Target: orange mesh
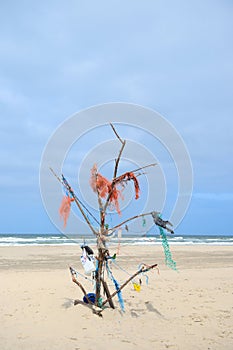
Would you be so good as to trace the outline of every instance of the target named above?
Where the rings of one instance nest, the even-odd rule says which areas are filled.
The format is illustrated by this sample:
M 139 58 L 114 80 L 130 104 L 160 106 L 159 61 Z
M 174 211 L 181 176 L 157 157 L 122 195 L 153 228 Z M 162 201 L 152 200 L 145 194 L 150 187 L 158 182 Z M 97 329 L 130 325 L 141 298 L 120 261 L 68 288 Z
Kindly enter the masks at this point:
M 134 173 L 132 172 L 126 172 L 126 173 L 122 175 L 115 180 L 116 183 L 122 183 L 126 181 L 132 180 L 134 181 L 135 193 L 135 199 L 138 199 L 139 197 L 140 190 L 138 181 Z
M 111 194 L 110 198 L 109 200 L 120 216 L 120 213 L 121 215 L 118 199 L 119 201 L 119 196 L 121 196 L 121 191 L 117 189 L 114 187 L 112 191 L 112 183 L 106 178 L 99 173 L 97 172 L 97 168 L 96 163 L 91 170 L 91 173 L 90 184 L 94 192 L 98 192 L 100 197 L 103 198 L 107 198 L 110 192 Z
M 113 208 L 115 208 L 119 215 L 121 214 L 119 204 L 119 198 L 120 196 L 123 200 L 122 192 L 124 188 L 123 183 L 132 180 L 134 181 L 135 193 L 135 199 L 139 199 L 139 190 L 140 192 L 138 181 L 136 177 L 133 172 L 128 172 L 115 179 L 112 183 L 106 178 L 99 173 L 97 172 L 97 168 L 96 163 L 91 170 L 91 173 L 90 184 L 94 192 L 98 192 L 100 197 L 103 198 L 107 198 L 107 196 L 111 193 L 109 200 L 111 202 L 109 203 L 113 205 Z M 121 190 L 117 189 L 115 185 L 121 185 Z
M 64 223 L 64 227 L 66 227 L 67 221 L 70 214 L 71 206 L 71 202 L 75 201 L 73 200 L 75 199 L 68 197 L 70 196 L 64 196 L 61 203 L 59 210 L 60 217 L 63 219 Z

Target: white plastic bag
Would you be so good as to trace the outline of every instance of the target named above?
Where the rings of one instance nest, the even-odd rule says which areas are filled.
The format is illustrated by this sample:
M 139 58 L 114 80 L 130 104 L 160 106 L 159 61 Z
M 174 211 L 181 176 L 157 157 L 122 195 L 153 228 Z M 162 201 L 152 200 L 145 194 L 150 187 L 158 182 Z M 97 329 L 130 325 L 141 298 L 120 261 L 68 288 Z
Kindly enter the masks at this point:
M 83 249 L 81 258 L 81 262 L 84 268 L 85 274 L 92 274 L 90 273 L 96 270 L 95 265 L 95 259 L 93 255 L 88 255 L 84 247 Z

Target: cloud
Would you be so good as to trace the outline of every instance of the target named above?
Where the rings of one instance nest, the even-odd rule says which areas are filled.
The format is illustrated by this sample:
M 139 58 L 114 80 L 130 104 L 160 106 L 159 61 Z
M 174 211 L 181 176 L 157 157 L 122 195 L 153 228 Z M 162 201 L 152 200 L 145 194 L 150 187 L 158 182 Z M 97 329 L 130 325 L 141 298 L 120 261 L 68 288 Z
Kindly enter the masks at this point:
M 17 2 L 11 0 L 2 4 L 0 18 L 0 59 L 1 71 L 0 99 L 1 125 L 0 132 L 2 176 L 1 184 L 11 184 L 16 188 L 18 180 L 21 184 L 28 183 L 33 178 L 32 191 L 37 191 L 38 187 L 37 179 L 40 160 L 43 149 L 54 130 L 65 118 L 81 109 L 96 104 L 113 101 L 122 101 L 140 104 L 157 110 L 167 118 L 180 133 L 188 147 L 194 167 L 196 199 L 213 200 L 216 206 L 230 200 L 231 196 L 227 190 L 232 187 L 232 119 L 233 105 L 231 96 L 233 75 L 232 22 L 232 2 L 202 1 L 160 1 L 143 3 L 133 1 L 125 2 L 121 1 L 115 2 L 103 1 L 90 3 L 72 0 L 68 4 L 64 1 L 58 2 L 51 0 L 45 7 L 42 3 L 29 1 Z M 161 144 L 150 142 L 149 137 L 146 143 L 148 147 L 154 147 L 154 151 L 165 168 L 170 166 L 170 159 L 161 149 Z M 80 152 L 70 158 L 66 168 L 71 174 L 72 165 L 88 151 L 82 143 Z M 140 132 L 135 133 L 131 129 L 124 134 L 129 138 L 144 139 Z

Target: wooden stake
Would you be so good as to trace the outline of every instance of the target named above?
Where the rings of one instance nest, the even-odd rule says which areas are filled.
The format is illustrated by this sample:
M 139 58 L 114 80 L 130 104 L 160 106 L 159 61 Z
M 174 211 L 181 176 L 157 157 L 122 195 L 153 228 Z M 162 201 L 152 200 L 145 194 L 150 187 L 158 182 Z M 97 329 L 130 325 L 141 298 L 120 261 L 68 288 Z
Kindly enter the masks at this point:
M 109 297 L 111 297 L 111 293 L 110 293 L 106 280 L 105 282 L 103 278 L 101 278 L 101 281 L 103 285 L 104 290 L 106 294 L 107 298 L 111 298 L 109 300 L 109 304 L 111 308 L 115 309 L 114 302 L 113 304 L 112 298 Z

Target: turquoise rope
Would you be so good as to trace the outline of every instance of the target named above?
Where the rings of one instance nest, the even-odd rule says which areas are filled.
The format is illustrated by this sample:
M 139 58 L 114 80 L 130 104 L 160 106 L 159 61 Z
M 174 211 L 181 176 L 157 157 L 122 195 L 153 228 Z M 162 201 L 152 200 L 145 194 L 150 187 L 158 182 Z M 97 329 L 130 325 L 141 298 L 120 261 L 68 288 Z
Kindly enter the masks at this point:
M 178 271 L 176 266 L 176 262 L 172 259 L 172 257 L 170 249 L 165 232 L 164 231 L 161 227 L 159 227 L 160 233 L 160 234 L 162 237 L 162 245 L 164 250 L 165 258 L 165 262 L 167 266 L 176 271 Z
M 119 290 L 120 288 L 120 286 L 118 282 L 114 277 L 111 270 L 110 269 L 107 260 L 106 262 L 106 266 L 108 275 L 111 279 L 115 286 L 115 288 L 117 292 L 118 300 L 122 311 L 124 312 L 125 310 L 124 305 L 124 301 L 123 299 L 121 290 Z

